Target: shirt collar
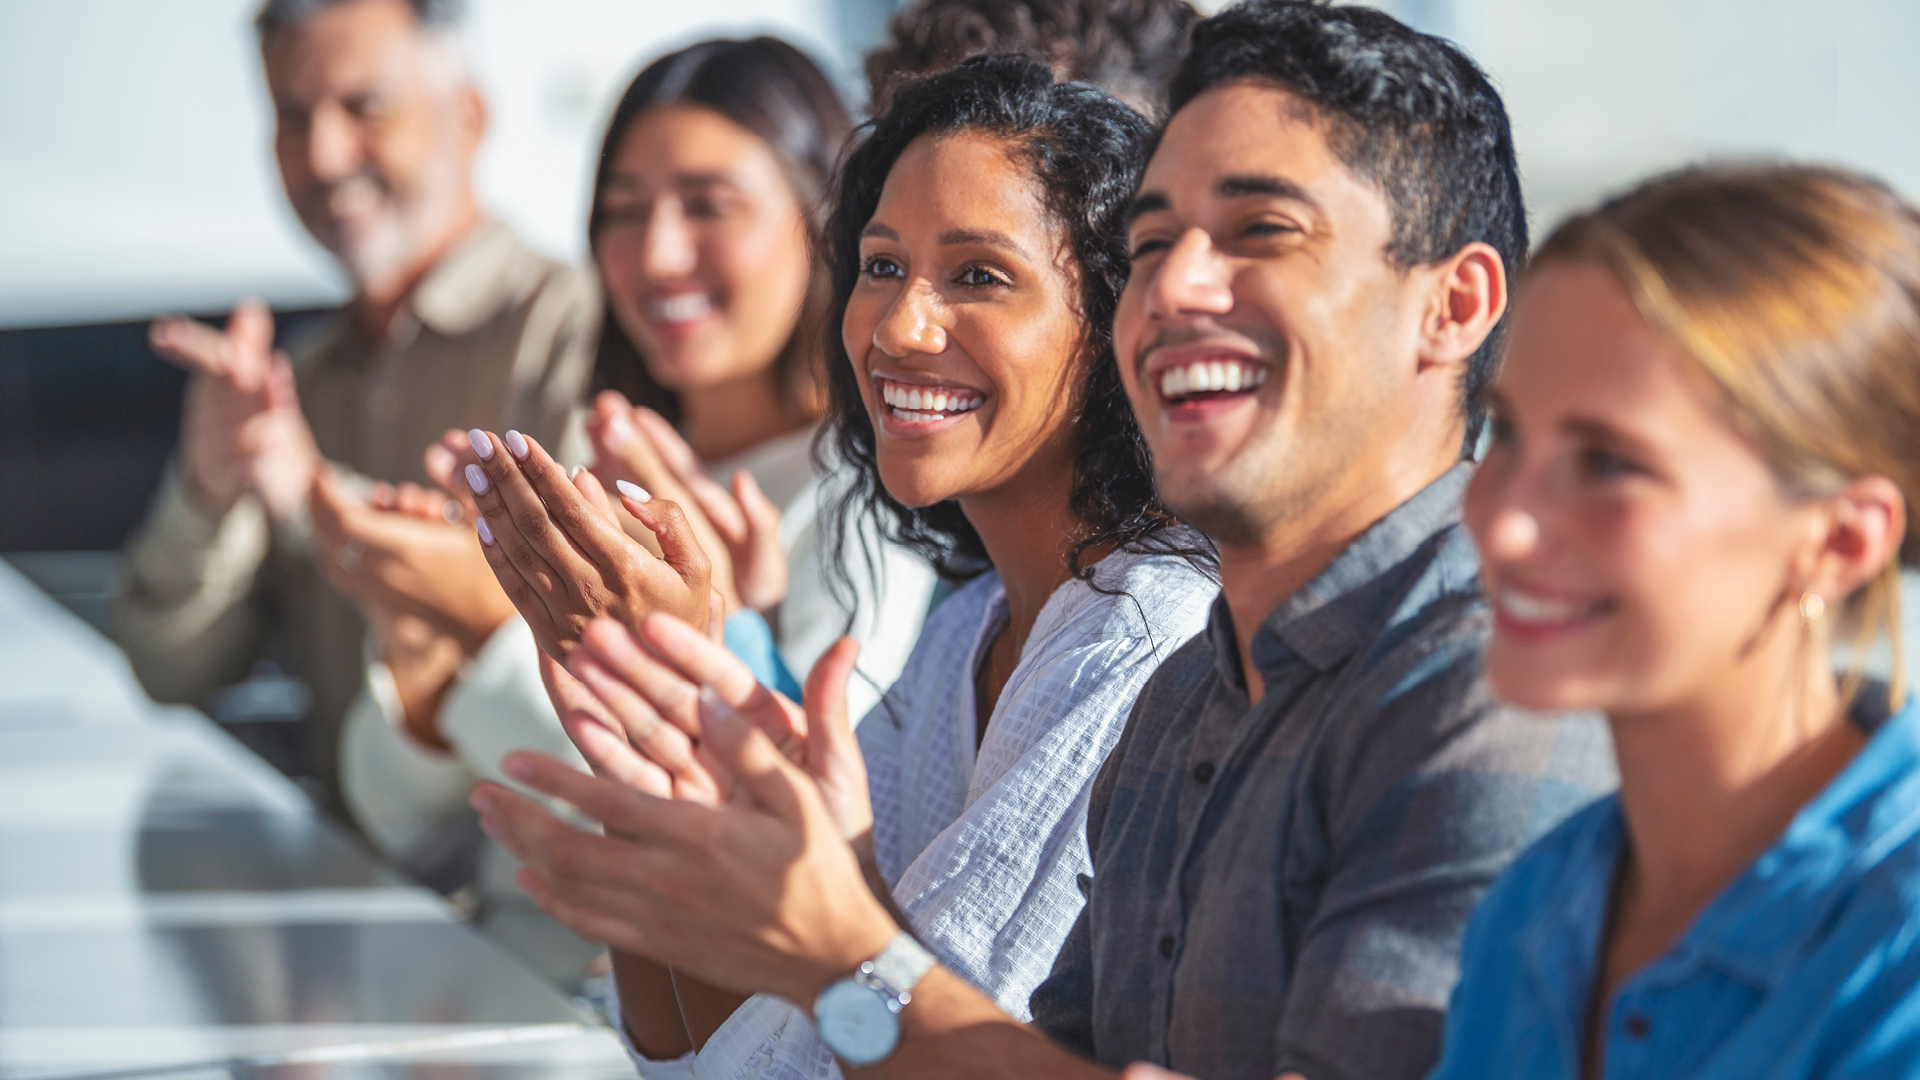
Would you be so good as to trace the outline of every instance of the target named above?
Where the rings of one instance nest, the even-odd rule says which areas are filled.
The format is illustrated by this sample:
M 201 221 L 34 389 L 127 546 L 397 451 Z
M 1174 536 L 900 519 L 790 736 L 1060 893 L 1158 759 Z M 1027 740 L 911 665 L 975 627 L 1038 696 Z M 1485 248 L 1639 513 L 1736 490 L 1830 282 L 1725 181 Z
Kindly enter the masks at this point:
M 1328 670 L 1377 634 L 1381 626 L 1408 617 L 1435 596 L 1409 596 L 1406 589 L 1421 572 L 1433 568 L 1433 561 L 1413 558 L 1459 523 L 1461 498 L 1472 467 L 1462 462 L 1381 518 L 1344 549 L 1325 569 L 1268 615 L 1249 643 L 1253 661 L 1268 682 L 1277 681 L 1296 657 L 1320 671 Z M 1477 561 L 1469 544 L 1463 539 L 1438 547 L 1440 573 L 1428 584 L 1441 593 L 1478 592 Z M 1209 630 L 1222 677 L 1232 685 L 1243 685 L 1230 613 L 1223 598 L 1216 602 Z
M 524 272 L 533 255 L 505 225 L 490 219 L 482 221 L 427 273 L 408 300 L 408 308 L 421 324 L 443 336 L 458 336 L 476 331 L 525 287 Z
M 1797 814 L 1779 840 L 1710 904 L 1680 943 L 1729 973 L 1760 986 L 1772 986 L 1786 973 L 1810 935 L 1820 930 L 1830 909 L 1851 891 L 1849 886 L 1920 828 L 1920 703 L 1910 696 L 1903 708 L 1889 716 L 1885 685 L 1869 683 L 1856 700 L 1850 718 L 1871 736 L 1847 768 Z

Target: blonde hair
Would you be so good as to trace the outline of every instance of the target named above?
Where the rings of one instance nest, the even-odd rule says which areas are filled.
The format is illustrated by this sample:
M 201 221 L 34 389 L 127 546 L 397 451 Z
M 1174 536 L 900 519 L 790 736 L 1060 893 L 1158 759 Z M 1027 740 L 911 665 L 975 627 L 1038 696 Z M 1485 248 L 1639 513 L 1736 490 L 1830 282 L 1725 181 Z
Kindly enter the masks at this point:
M 1599 261 L 1620 278 L 1644 318 L 1680 343 L 1725 399 L 1732 424 L 1764 455 L 1788 492 L 1804 498 L 1830 494 L 1857 477 L 1883 475 L 1898 485 L 1911 515 L 1920 504 L 1920 215 L 1881 183 L 1838 168 L 1751 163 L 1691 168 L 1653 179 L 1556 229 L 1533 256 L 1532 266 L 1556 260 Z M 1856 661 L 1884 634 L 1892 651 L 1892 706 L 1905 700 L 1899 612 L 1900 561 L 1920 562 L 1920 535 L 1910 523 L 1900 557 L 1845 602 L 1843 617 L 1858 630 Z M 1853 672 L 1849 696 L 1862 677 Z

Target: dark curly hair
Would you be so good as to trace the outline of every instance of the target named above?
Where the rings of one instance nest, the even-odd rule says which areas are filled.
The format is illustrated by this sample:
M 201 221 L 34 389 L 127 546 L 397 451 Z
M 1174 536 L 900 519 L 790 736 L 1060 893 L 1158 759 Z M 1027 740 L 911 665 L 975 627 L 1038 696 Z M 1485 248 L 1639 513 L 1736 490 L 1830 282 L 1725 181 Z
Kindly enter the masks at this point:
M 1329 122 L 1328 147 L 1350 172 L 1380 189 L 1387 202 L 1393 230 L 1387 256 L 1402 268 L 1432 264 L 1479 240 L 1498 250 L 1511 282 L 1528 252 L 1528 229 L 1514 145 L 1505 104 L 1482 70 L 1457 47 L 1438 37 L 1422 34 L 1375 9 L 1309 0 L 1246 0 L 1195 25 L 1191 50 L 1172 77 L 1169 106 L 1174 113 L 1205 91 L 1229 82 L 1254 79 L 1276 82 Z M 1465 456 L 1476 448 L 1486 419 L 1482 398 L 1503 350 L 1507 320 L 1502 319 L 1471 358 L 1462 377 L 1461 398 L 1466 425 Z
M 945 69 L 975 55 L 1021 55 L 1049 67 L 1057 78 L 1089 82 L 1150 115 L 1158 112 L 1167 80 L 1184 51 L 1189 31 L 1200 16 L 1185 0 L 914 0 L 900 9 L 889 22 L 887 41 L 868 55 L 865 65 L 874 112 L 885 111 L 895 82 Z
M 831 83 L 814 62 L 784 40 L 765 36 L 744 40 L 717 39 L 700 42 L 657 59 L 638 74 L 617 105 L 607 128 L 596 173 L 588 229 L 590 243 L 596 244 L 605 221 L 601 200 L 619 144 L 633 123 L 650 108 L 691 104 L 714 112 L 760 137 L 772 148 L 793 187 L 807 221 L 810 242 L 818 255 L 826 201 L 837 157 L 852 127 L 851 117 Z M 637 347 L 617 323 L 610 306 L 604 316 L 592 381 L 592 390 L 614 389 L 676 423 L 682 417 L 678 396 L 652 379 Z M 812 398 L 819 374 L 816 346 L 828 299 L 824 273 L 814 272 L 799 321 L 775 364 L 782 383 L 798 402 Z
M 1130 268 L 1122 217 L 1137 184 L 1151 130 L 1144 118 L 1098 89 L 1082 83 L 1056 83 L 1050 69 L 1023 58 L 990 55 L 899 87 L 888 110 L 873 120 L 841 169 L 836 204 L 828 226 L 833 295 L 827 344 L 830 421 L 815 452 L 832 449 L 846 478 L 823 522 L 827 550 L 838 552 L 835 589 L 852 590 L 850 562 L 844 556 L 853 523 L 870 514 L 890 537 L 923 554 L 946 579 L 968 578 L 992 566 L 978 533 L 954 500 L 916 508 L 895 500 L 879 481 L 874 428 L 839 330 L 860 271 L 859 236 L 876 211 L 887 176 L 900 155 L 920 136 L 978 132 L 1006 141 L 1042 188 L 1047 212 L 1065 234 L 1078 289 L 1077 312 L 1084 326 L 1084 371 L 1071 424 L 1078 435 L 1069 507 L 1082 526 L 1072 539 L 1070 571 L 1091 584 L 1093 567 L 1082 560 L 1091 549 L 1110 547 L 1178 555 L 1209 572 L 1215 562 L 1211 548 L 1185 529 L 1168 532 L 1177 523 L 1156 496 L 1149 452 L 1123 389 L 1112 347 L 1112 318 Z M 864 552 L 871 573 L 876 552 Z

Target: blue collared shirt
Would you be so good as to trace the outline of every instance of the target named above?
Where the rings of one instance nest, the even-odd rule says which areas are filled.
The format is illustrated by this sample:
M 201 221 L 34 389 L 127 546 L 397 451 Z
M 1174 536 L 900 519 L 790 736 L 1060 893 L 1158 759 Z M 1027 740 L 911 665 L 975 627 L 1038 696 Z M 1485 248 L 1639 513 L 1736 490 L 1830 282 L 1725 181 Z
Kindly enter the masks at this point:
M 1920 706 L 1913 702 L 1888 719 L 1884 687 L 1870 687 L 1852 716 L 1872 737 L 1852 763 L 1795 817 L 1781 838 L 1709 905 L 1673 946 L 1623 983 L 1606 1018 L 1603 1078 L 1738 1079 L 1920 1077 L 1920 780 Z M 1575 815 L 1516 862 L 1475 913 L 1466 938 L 1462 977 L 1448 1013 L 1442 1061 L 1429 1080 L 1575 1080 L 1580 1074 L 1585 1023 L 1614 878 L 1627 841 L 1617 799 L 1612 796 Z

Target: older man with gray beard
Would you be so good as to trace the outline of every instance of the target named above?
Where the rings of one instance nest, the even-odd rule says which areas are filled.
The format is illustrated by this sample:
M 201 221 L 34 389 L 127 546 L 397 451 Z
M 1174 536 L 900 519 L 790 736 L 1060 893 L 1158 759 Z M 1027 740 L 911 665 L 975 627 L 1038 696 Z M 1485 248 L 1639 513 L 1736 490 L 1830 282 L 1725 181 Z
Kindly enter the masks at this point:
M 161 700 L 194 701 L 245 676 L 267 645 L 284 640 L 313 697 L 299 770 L 320 780 L 338 807 L 337 748 L 342 714 L 368 678 L 368 623 L 376 627 L 373 652 L 398 715 L 432 717 L 450 679 L 511 615 L 468 529 L 416 518 L 406 527 L 361 522 L 368 540 L 342 540 L 341 517 L 369 512 L 362 499 L 393 502 L 391 483 L 429 481 L 423 454 L 449 428 L 519 429 L 566 454 L 575 437 L 572 419 L 590 373 L 598 305 L 590 276 L 541 257 L 480 211 L 470 176 L 488 116 L 455 37 L 458 6 L 445 0 L 268 0 L 255 21 L 275 116 L 275 155 L 289 200 L 306 229 L 339 260 L 355 287 L 347 307 L 276 354 L 271 315 L 257 303 L 241 303 L 223 331 L 185 319 L 159 319 L 150 334 L 154 350 L 191 372 L 178 455 L 130 548 L 115 617 L 115 633 L 148 691 Z M 375 534 L 394 537 L 393 548 L 376 548 Z

